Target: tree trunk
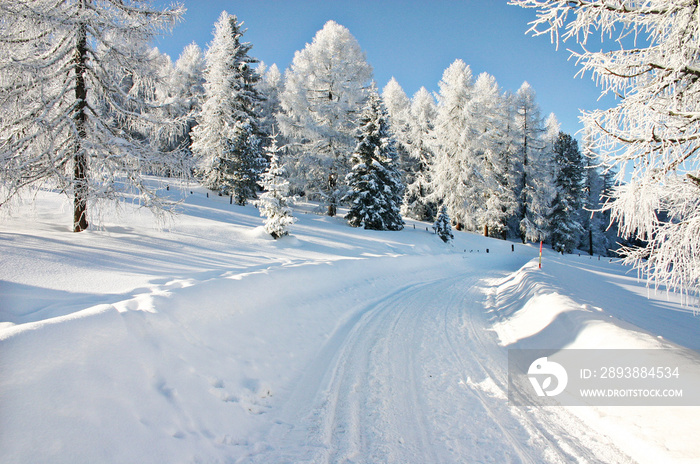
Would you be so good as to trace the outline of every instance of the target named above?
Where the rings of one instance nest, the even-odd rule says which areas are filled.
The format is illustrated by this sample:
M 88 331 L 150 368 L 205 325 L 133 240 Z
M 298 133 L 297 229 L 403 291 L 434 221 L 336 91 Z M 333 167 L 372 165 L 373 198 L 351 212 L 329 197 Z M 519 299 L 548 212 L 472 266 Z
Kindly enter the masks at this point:
M 593 240 L 592 228 L 590 228 L 589 231 L 589 255 L 592 256 L 593 254 L 593 243 L 592 238 Z
M 332 169 L 328 177 L 328 186 L 330 194 L 330 202 L 328 206 L 327 213 L 328 216 L 333 217 L 337 214 L 337 201 L 335 191 L 337 183 L 337 175 L 334 169 Z
M 484 226 L 484 236 L 487 237 L 489 236 L 489 231 L 488 226 L 486 223 Z
M 85 80 L 87 53 L 87 41 L 86 26 L 80 25 L 78 32 L 78 38 L 75 53 L 75 68 L 76 78 L 75 89 L 76 105 L 75 122 L 77 134 L 77 139 L 75 144 L 74 165 L 74 205 L 73 232 L 80 232 L 88 228 L 87 213 L 88 185 L 87 175 L 88 171 L 88 159 L 83 146 L 83 142 L 86 138 L 86 124 L 87 90 Z
M 520 195 L 522 204 L 521 215 L 520 219 L 523 220 L 528 217 L 528 201 L 526 188 L 527 188 L 528 145 L 527 126 L 527 108 L 525 108 L 523 118 L 523 156 L 522 163 L 523 169 Z M 520 231 L 522 243 L 526 244 L 526 236 L 525 231 Z

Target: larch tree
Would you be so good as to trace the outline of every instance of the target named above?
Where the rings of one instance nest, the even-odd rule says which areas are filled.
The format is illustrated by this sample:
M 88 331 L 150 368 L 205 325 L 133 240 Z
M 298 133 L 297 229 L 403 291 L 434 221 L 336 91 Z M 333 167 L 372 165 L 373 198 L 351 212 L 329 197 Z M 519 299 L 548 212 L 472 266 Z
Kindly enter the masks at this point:
M 509 150 L 508 127 L 510 114 L 507 109 L 507 101 L 503 96 L 494 77 L 486 73 L 481 73 L 475 82 L 471 110 L 474 123 L 473 137 L 478 148 L 481 167 L 480 170 L 483 188 L 481 205 L 478 217 L 479 227 L 483 229 L 486 236 L 504 238 L 507 231 L 509 217 L 516 211 L 516 198 L 509 184 Z
M 550 34 L 552 42 L 574 40 L 582 47 L 573 53 L 583 73 L 590 72 L 601 86 L 603 92 L 618 95 L 618 106 L 584 113 L 583 120 L 592 140 L 592 148 L 598 152 L 606 166 L 617 170 L 616 185 L 606 206 L 619 224 L 622 237 L 636 236 L 646 242 L 642 245 L 620 249 L 626 262 L 633 264 L 647 277 L 650 285 L 664 285 L 687 296 L 700 296 L 700 141 L 700 10 L 697 0 L 577 0 L 565 1 L 543 0 L 511 0 L 512 4 L 539 10 L 530 30 L 535 34 Z M 611 50 L 588 51 L 585 46 L 591 34 L 616 41 Z
M 26 188 L 46 183 L 73 197 L 73 231 L 78 232 L 88 228 L 88 204 L 99 199 L 118 199 L 126 191 L 136 191 L 144 204 L 157 210 L 168 207 L 168 202 L 157 195 L 154 187 L 148 185 L 142 174 L 166 172 L 184 174 L 179 154 L 163 151 L 164 141 L 172 138 L 181 130 L 179 122 L 169 119 L 155 101 L 154 90 L 160 77 L 156 61 L 148 45 L 160 33 L 171 28 L 184 13 L 181 4 L 159 10 L 144 1 L 114 0 L 78 0 L 66 1 L 32 0 L 28 1 L 4 1 L 0 3 L 0 154 L 0 204 L 4 204 Z
M 277 115 L 281 134 L 287 138 L 290 155 L 286 164 L 296 188 L 303 190 L 309 198 L 322 200 L 327 206 L 327 215 L 335 215 L 338 203 L 347 191 L 345 179 L 350 169 L 349 157 L 355 146 L 355 134 L 358 118 L 366 99 L 373 72 L 358 42 L 347 29 L 333 21 L 328 21 L 303 50 L 296 52 L 291 66 L 285 73 L 284 89 L 280 97 L 282 112 Z
M 204 85 L 204 74 L 205 64 L 204 55 L 200 47 L 195 42 L 187 45 L 175 63 L 171 84 L 171 91 L 174 95 L 176 105 L 182 114 L 189 115 L 179 142 L 188 153 L 192 153 L 191 148 L 192 142 L 191 131 L 196 124 L 196 119 L 200 112 L 205 94 Z
M 474 138 L 472 113 L 470 109 L 474 82 L 470 68 L 461 60 L 456 60 L 444 71 L 439 87 L 437 112 L 434 125 L 434 157 L 430 168 L 432 189 L 436 200 L 447 207 L 452 220 L 456 222 L 458 230 L 464 227 L 470 230 L 477 230 L 477 211 L 479 204 L 479 194 L 482 186 L 479 174 L 480 164 L 478 157 L 478 147 Z
M 541 174 L 547 172 L 542 165 L 543 156 L 546 146 L 542 139 L 544 128 L 539 106 L 536 101 L 534 91 L 528 83 L 524 82 L 513 99 L 516 136 L 515 147 L 517 159 L 515 166 L 518 175 L 516 192 L 518 201 L 517 219 L 520 237 L 523 243 L 529 240 L 538 241 L 544 239 L 544 210 L 545 206 L 538 196 L 540 190 L 546 187 Z
M 604 181 L 597 166 L 593 161 L 592 156 L 586 156 L 586 165 L 584 183 L 585 185 L 582 216 L 582 225 L 584 229 L 584 234 L 582 240 L 581 247 L 589 252 L 589 255 L 597 254 L 606 256 L 613 247 L 614 242 L 609 243 L 607 231 L 609 224 L 609 214 L 601 210 L 604 203 Z
M 401 214 L 423 221 L 432 221 L 436 214 L 436 204 L 431 200 L 432 192 L 429 169 L 432 163 L 433 154 L 432 147 L 433 125 L 437 110 L 434 96 L 424 86 L 413 95 L 409 111 L 409 138 L 408 152 L 413 161 L 412 165 L 414 170 L 405 191 Z
M 259 176 L 266 166 L 262 146 L 264 136 L 259 129 L 259 119 L 261 96 L 256 87 L 259 77 L 252 65 L 258 61 L 249 55 L 252 44 L 240 41 L 245 31 L 236 17 L 223 11 L 215 25 L 214 38 L 206 53 L 205 84 L 205 98 L 197 125 L 192 131 L 192 150 L 197 158 L 204 185 L 225 195 L 231 195 L 237 204 L 244 205 L 248 199 L 256 198 Z
M 258 66 L 257 71 L 261 78 L 258 84 L 258 89 L 263 98 L 261 106 L 261 129 L 264 134 L 268 135 L 268 145 L 273 142 L 273 138 L 272 134 L 274 134 L 275 144 L 283 144 L 280 139 L 276 116 L 281 111 L 280 96 L 283 89 L 283 79 L 278 67 L 274 63 L 268 67 L 265 63 L 261 62 Z
M 382 100 L 387 111 L 391 133 L 396 143 L 396 147 L 398 156 L 397 162 L 402 175 L 404 186 L 412 181 L 416 165 L 413 158 L 409 157 L 410 133 L 410 108 L 411 102 L 396 79 L 392 77 L 382 91 Z
M 351 157 L 352 169 L 347 176 L 347 181 L 350 191 L 343 200 L 349 204 L 349 211 L 345 217 L 351 226 L 356 227 L 363 225 L 365 229 L 397 231 L 403 229 L 404 223 L 400 211 L 403 194 L 403 187 L 396 163 L 397 154 L 394 141 L 391 134 L 386 111 L 376 90 L 372 89 L 360 116 L 358 141 Z

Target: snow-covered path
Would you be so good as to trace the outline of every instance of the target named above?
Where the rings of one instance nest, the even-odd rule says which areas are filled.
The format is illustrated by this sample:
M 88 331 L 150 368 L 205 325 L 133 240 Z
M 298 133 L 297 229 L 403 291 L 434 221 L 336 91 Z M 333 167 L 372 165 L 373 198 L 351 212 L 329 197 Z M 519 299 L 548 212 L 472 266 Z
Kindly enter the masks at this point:
M 334 333 L 308 367 L 291 395 L 284 398 L 268 437 L 269 450 L 253 457 L 252 462 L 377 463 L 523 462 L 528 463 L 555 462 L 630 462 L 607 440 L 574 419 L 564 410 L 529 416 L 509 404 L 507 398 L 507 351 L 498 346 L 496 336 L 487 330 L 483 274 L 472 269 L 464 273 L 400 287 L 384 297 L 366 305 Z M 509 259 L 506 264 L 513 265 L 517 259 Z
M 421 463 L 662 462 L 697 463 L 700 447 L 693 435 L 700 426 L 698 407 L 577 407 L 517 408 L 507 400 L 508 348 L 665 348 L 685 374 L 700 378 L 699 319 L 672 300 L 646 298 L 645 288 L 616 263 L 545 252 L 545 267 L 537 269 L 536 248 L 459 232 L 452 245 L 444 245 L 421 223 L 411 223 L 402 233 L 353 230 L 341 219 L 300 212 L 291 237 L 276 241 L 263 234 L 255 207 L 234 207 L 197 189 L 183 205 L 183 215 L 162 231 L 147 212 L 127 207 L 126 217 L 77 235 L 62 225 L 65 218 L 56 194 L 42 193 L 34 218 L 11 218 L 0 224 L 0 462 L 280 463 Z

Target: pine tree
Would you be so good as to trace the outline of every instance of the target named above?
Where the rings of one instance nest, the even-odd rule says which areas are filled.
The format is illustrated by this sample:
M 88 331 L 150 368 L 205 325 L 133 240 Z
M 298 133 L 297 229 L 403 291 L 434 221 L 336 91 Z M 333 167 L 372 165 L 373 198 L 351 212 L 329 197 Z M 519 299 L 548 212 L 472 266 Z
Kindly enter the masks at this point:
M 284 168 L 280 164 L 278 153 L 280 150 L 277 145 L 276 136 L 271 137 L 271 145 L 265 149 L 270 160 L 269 166 L 265 173 L 262 174 L 260 184 L 264 191 L 261 195 L 257 203 L 259 207 L 261 216 L 266 218 L 264 226 L 266 232 L 270 234 L 273 238 L 277 239 L 288 234 L 288 227 L 297 220 L 292 216 L 292 212 L 289 202 L 289 182 L 284 178 L 285 172 Z
M 304 191 L 309 198 L 321 200 L 327 204 L 329 216 L 335 215 L 338 202 L 348 190 L 344 182 L 350 167 L 349 156 L 355 145 L 354 136 L 357 126 L 357 118 L 366 99 L 366 90 L 372 77 L 372 69 L 358 43 L 346 28 L 329 20 L 304 49 L 296 53 L 292 64 L 285 74 L 284 90 L 280 96 L 283 112 L 278 114 L 278 122 L 282 133 L 289 141 L 290 154 L 287 165 L 295 187 Z
M 358 142 L 351 158 L 353 169 L 347 176 L 347 182 L 351 190 L 343 200 L 348 202 L 350 206 L 349 212 L 345 217 L 351 226 L 356 227 L 363 225 L 365 229 L 382 230 L 401 230 L 404 225 L 400 212 L 403 190 L 399 174 L 394 165 L 396 156 L 395 143 L 391 137 L 386 111 L 376 90 L 372 89 L 360 117 Z
M 26 188 L 47 183 L 73 197 L 73 231 L 78 232 L 88 228 L 88 203 L 101 199 L 119 199 L 125 190 L 137 190 L 143 204 L 158 210 L 169 206 L 144 179 L 143 172 L 183 174 L 180 154 L 165 152 L 162 147 L 180 130 L 180 122 L 169 119 L 155 100 L 154 90 L 160 75 L 149 45 L 160 31 L 169 29 L 185 12 L 181 5 L 159 10 L 139 2 L 129 2 L 128 8 L 116 0 L 106 1 L 81 0 L 60 2 L 46 0 L 20 1 L 0 2 L 0 101 L 3 105 L 0 120 L 0 206 Z
M 193 143 L 192 148 L 199 161 L 200 172 L 204 185 L 223 194 L 231 194 L 238 204 L 245 204 L 247 199 L 256 197 L 257 183 L 260 173 L 265 169 L 265 160 L 262 153 L 262 141 L 264 137 L 259 128 L 259 106 L 262 98 L 255 87 L 260 78 L 251 66 L 258 61 L 248 55 L 253 45 L 240 41 L 245 31 L 235 17 L 224 11 L 215 25 L 214 38 L 206 53 L 205 86 L 206 95 L 197 125 L 192 132 Z
M 446 243 L 454 239 L 454 235 L 453 235 L 449 216 L 447 211 L 447 207 L 443 205 L 440 210 L 435 222 L 432 227 L 436 234 Z
M 568 134 L 560 132 L 557 141 L 554 146 L 555 186 L 555 195 L 548 218 L 549 226 L 549 236 L 553 249 L 560 252 L 572 252 L 579 242 L 583 233 L 583 228 L 581 224 L 581 214 L 584 173 L 583 162 L 577 141 Z

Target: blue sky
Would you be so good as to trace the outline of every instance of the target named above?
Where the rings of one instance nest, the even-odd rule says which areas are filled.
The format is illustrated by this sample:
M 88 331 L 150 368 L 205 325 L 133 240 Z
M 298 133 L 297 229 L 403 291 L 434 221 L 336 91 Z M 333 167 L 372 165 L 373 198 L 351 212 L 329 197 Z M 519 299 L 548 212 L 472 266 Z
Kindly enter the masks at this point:
M 543 117 L 554 111 L 564 131 L 574 135 L 581 127 L 578 121 L 579 109 L 592 110 L 605 104 L 597 101 L 600 92 L 589 76 L 574 78 L 578 69 L 566 49 L 576 44 L 565 44 L 557 52 L 547 37 L 534 37 L 525 34 L 529 21 L 534 20 L 534 11 L 507 5 L 507 0 L 323 0 L 185 0 L 184 4 L 188 10 L 182 23 L 175 28 L 172 34 L 161 38 L 156 45 L 175 60 L 186 45 L 194 41 L 204 49 L 211 40 L 214 24 L 223 9 L 238 16 L 248 30 L 243 38 L 253 44 L 252 55 L 268 64 L 276 63 L 282 72 L 291 64 L 295 51 L 303 49 L 325 22 L 332 19 L 348 28 L 361 45 L 374 69 L 374 77 L 381 90 L 393 75 L 410 98 L 422 85 L 434 92 L 443 72 L 455 59 L 461 59 L 470 66 L 475 76 L 482 72 L 493 74 L 503 89 L 516 91 L 525 80 L 535 89 Z

